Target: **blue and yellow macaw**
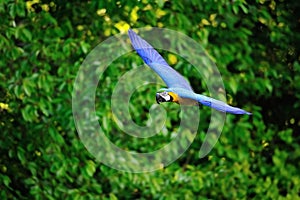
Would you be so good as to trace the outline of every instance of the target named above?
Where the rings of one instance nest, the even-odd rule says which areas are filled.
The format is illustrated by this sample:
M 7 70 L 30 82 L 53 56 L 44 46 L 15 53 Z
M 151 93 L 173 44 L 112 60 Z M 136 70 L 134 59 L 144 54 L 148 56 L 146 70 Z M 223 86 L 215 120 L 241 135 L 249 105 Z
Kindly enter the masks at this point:
M 176 71 L 168 65 L 168 64 L 158 52 L 149 44 L 135 33 L 133 30 L 129 29 L 128 34 L 131 41 L 133 47 L 146 64 L 159 75 L 166 84 L 168 88 L 164 88 L 160 90 L 161 92 L 156 93 L 156 100 L 158 104 L 164 102 L 175 102 L 182 105 L 197 105 L 202 104 L 213 108 L 222 112 L 230 113 L 235 114 L 244 114 L 251 115 L 251 113 L 239 108 L 231 106 L 221 101 L 199 94 L 194 93 L 193 89 L 187 81 Z

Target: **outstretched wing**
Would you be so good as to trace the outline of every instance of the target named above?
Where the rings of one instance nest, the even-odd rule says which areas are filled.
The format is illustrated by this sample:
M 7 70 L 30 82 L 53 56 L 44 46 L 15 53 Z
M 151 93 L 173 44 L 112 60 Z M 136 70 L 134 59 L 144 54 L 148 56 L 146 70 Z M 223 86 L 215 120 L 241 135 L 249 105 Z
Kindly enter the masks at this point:
M 237 114 L 244 114 L 251 115 L 251 113 L 239 108 L 231 106 L 227 104 L 226 103 L 219 100 L 214 99 L 203 95 L 198 94 L 197 93 L 195 101 L 196 100 L 202 104 L 206 106 L 208 106 L 220 111 L 228 113 Z
M 128 32 L 129 37 L 131 41 L 133 47 L 137 52 L 146 64 L 159 75 L 169 88 L 183 88 L 190 91 L 193 91 L 189 83 L 176 71 L 168 65 L 168 64 L 158 52 L 149 44 L 135 33 L 133 30 L 129 29 Z
M 235 107 L 229 105 L 224 102 L 199 94 L 180 88 L 171 88 L 166 90 L 166 91 L 170 91 L 175 93 L 179 95 L 179 96 L 183 98 L 187 98 L 195 100 L 204 105 L 207 106 L 211 107 L 222 112 L 230 113 L 235 114 L 244 114 L 251 115 L 251 113 L 239 108 Z

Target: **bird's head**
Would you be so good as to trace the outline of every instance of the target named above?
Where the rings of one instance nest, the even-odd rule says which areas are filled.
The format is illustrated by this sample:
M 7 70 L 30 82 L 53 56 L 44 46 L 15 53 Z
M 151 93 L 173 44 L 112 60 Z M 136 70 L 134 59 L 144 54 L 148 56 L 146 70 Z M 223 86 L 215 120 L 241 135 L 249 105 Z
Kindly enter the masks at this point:
M 172 102 L 173 100 L 172 96 L 167 93 L 169 92 L 164 92 L 166 91 L 162 92 L 156 93 L 156 100 L 158 104 L 162 103 L 163 102 Z

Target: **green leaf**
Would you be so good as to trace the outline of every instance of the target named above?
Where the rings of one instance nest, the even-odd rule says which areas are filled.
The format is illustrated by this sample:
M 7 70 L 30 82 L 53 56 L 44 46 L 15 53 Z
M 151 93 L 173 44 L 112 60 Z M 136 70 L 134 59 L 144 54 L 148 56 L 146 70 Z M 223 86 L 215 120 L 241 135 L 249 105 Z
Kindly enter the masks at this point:
M 278 134 L 281 139 L 282 140 L 288 144 L 292 144 L 293 140 L 293 135 L 292 137 L 293 131 L 292 129 L 288 129 L 286 130 L 280 131 Z
M 53 140 L 58 144 L 65 144 L 64 138 L 62 137 L 55 127 L 50 127 L 49 129 L 49 133 Z
M 23 89 L 26 95 L 27 94 L 28 96 L 32 96 L 31 95 L 34 91 L 34 84 L 30 79 L 26 78 L 23 80 Z
M 235 93 L 236 95 L 238 88 L 238 83 L 236 79 L 235 78 L 231 78 L 229 81 L 229 85 L 234 95 Z
M 157 0 L 157 5 L 158 3 L 159 8 L 163 8 L 165 1 L 166 0 Z
M 25 4 L 23 1 L 18 1 L 20 2 L 16 3 L 16 14 L 21 17 L 25 17 L 25 11 L 26 13 Z
M 22 30 L 22 33 L 25 41 L 31 41 L 32 40 L 32 36 L 31 32 L 27 29 L 25 28 L 20 29 Z
M 4 175 L 0 175 L 1 179 L 3 183 L 6 187 L 10 187 L 9 186 L 11 182 L 11 180 L 9 176 Z
M 246 6 L 243 4 L 240 5 L 240 6 L 244 13 L 247 14 L 248 14 L 248 10 Z
M 114 195 L 116 194 L 110 193 L 109 195 L 109 199 L 112 200 L 118 200 L 117 196 Z
M 13 18 L 16 16 L 16 4 L 12 3 L 11 2 L 8 6 L 8 11 L 10 16 Z
M 88 160 L 86 163 L 85 170 L 88 176 L 91 177 L 93 176 L 96 171 L 96 167 L 94 162 L 92 160 Z
M 19 147 L 17 148 L 18 152 L 17 150 L 17 156 L 20 161 L 21 161 L 21 162 L 23 166 L 26 162 L 25 154 L 25 150 L 21 147 Z
M 80 46 L 82 51 L 83 51 L 84 54 L 87 54 L 90 49 L 90 45 L 89 44 L 82 41 L 81 43 L 80 41 Z
M 232 5 L 232 7 L 234 14 L 238 14 L 239 9 L 237 5 L 233 4 L 235 5 Z

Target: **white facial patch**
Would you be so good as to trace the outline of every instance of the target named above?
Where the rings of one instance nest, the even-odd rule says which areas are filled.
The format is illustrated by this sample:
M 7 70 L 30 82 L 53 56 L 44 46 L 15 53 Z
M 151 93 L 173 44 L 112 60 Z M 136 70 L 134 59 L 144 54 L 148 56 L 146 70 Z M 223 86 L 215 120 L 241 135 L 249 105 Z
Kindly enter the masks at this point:
M 166 102 L 170 101 L 171 99 L 170 95 L 166 92 L 163 92 L 159 95 L 162 95 L 160 96 L 164 98 Z

